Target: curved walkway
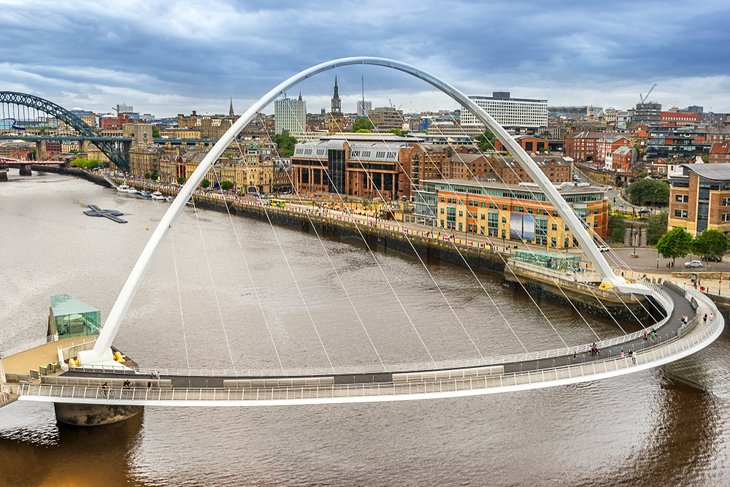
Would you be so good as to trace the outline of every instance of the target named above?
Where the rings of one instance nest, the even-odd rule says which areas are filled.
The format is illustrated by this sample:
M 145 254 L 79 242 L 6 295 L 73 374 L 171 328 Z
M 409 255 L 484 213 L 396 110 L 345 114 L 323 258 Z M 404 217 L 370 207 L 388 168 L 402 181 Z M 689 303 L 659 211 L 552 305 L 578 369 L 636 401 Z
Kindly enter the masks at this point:
M 674 309 L 660 332 L 668 337 L 653 343 L 640 337 L 604 348 L 600 355 L 592 356 L 583 345 L 583 352 L 539 360 L 527 360 L 488 366 L 376 374 L 344 374 L 332 376 L 262 377 L 189 376 L 163 375 L 159 381 L 153 380 L 148 388 L 142 386 L 148 379 L 138 374 L 93 374 L 77 371 L 55 378 L 56 384 L 26 384 L 20 387 L 21 400 L 30 401 L 97 404 L 173 406 L 225 406 L 230 407 L 390 401 L 468 396 L 542 388 L 614 377 L 659 366 L 688 356 L 711 344 L 722 332 L 724 321 L 714 304 L 706 296 L 689 289 L 686 296 L 677 288 L 664 288 L 674 304 Z M 634 357 L 620 356 L 621 347 L 626 352 L 630 346 L 638 350 Z M 134 380 L 137 387 L 123 388 L 120 384 L 127 379 Z M 680 318 L 684 315 L 691 317 L 690 324 L 682 329 Z M 696 312 L 687 297 L 697 302 Z M 701 318 L 706 314 L 713 317 L 705 321 Z M 110 389 L 102 387 L 102 383 L 109 383 Z

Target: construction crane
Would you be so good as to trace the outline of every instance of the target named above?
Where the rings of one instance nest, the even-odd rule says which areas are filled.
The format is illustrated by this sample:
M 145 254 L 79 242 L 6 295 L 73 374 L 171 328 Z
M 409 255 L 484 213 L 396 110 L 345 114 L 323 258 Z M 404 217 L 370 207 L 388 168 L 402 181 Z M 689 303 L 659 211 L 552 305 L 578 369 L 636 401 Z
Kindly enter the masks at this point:
M 640 94 L 640 100 L 641 104 L 644 104 L 649 98 L 649 97 L 653 90 L 657 85 L 655 82 L 651 87 L 646 96 L 642 96 L 642 94 Z

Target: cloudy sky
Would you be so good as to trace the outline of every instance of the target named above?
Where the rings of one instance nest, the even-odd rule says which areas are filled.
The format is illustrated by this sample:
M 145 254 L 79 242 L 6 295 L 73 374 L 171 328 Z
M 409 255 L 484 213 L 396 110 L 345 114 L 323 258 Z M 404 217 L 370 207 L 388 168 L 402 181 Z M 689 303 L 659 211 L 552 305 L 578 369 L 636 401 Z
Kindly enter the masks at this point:
M 550 105 L 590 105 L 629 108 L 656 82 L 651 98 L 667 107 L 700 104 L 708 111 L 730 112 L 730 1 L 656 1 L 463 1 L 403 0 L 313 1 L 279 0 L 275 2 L 219 0 L 177 1 L 92 1 L 0 0 L 0 89 L 37 94 L 69 108 L 79 107 L 105 113 L 119 101 L 134 106 L 137 111 L 164 116 L 181 112 L 224 113 L 232 96 L 237 113 L 288 76 L 327 59 L 358 55 L 384 56 L 407 62 L 446 80 L 467 94 L 489 94 L 493 91 L 511 91 L 513 96 L 547 98 Z M 457 107 L 422 82 L 380 68 L 353 67 L 323 74 L 300 86 L 310 112 L 329 105 L 333 76 L 339 75 L 344 111 L 354 111 L 361 87 L 361 76 L 365 76 L 366 97 L 379 107 L 391 103 L 407 112 Z

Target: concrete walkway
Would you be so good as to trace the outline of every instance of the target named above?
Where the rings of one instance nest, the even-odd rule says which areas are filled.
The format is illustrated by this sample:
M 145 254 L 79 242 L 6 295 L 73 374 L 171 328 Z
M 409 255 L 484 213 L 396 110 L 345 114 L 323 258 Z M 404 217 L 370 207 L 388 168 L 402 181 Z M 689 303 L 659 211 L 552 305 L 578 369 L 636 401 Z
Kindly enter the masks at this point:
M 601 349 L 601 354 L 591 355 L 589 347 L 575 354 L 569 354 L 542 360 L 527 360 L 501 364 L 504 368 L 504 374 L 543 370 L 583 363 L 596 362 L 619 357 L 622 349 L 626 358 L 630 348 L 639 351 L 658 345 L 677 336 L 678 331 L 682 324 L 681 317 L 686 316 L 691 320 L 695 315 L 695 311 L 683 293 L 664 285 L 665 290 L 674 303 L 674 308 L 668 320 L 657 332 L 657 340 L 638 338 Z M 201 375 L 197 376 L 168 375 L 162 373 L 161 378 L 172 380 L 173 388 L 218 388 L 223 387 L 223 381 L 229 379 L 267 378 L 258 376 L 253 377 Z M 360 374 L 327 374 L 335 377 L 335 383 L 354 383 L 392 382 L 393 373 L 364 373 Z M 121 378 L 126 376 L 121 374 L 115 374 L 91 373 L 86 371 L 72 370 L 63 375 L 75 376 Z M 404 373 L 421 372 L 424 370 L 412 370 Z M 139 375 L 128 374 L 129 377 L 139 378 Z M 467 370 L 470 367 L 459 367 Z M 648 332 L 651 327 L 646 327 Z

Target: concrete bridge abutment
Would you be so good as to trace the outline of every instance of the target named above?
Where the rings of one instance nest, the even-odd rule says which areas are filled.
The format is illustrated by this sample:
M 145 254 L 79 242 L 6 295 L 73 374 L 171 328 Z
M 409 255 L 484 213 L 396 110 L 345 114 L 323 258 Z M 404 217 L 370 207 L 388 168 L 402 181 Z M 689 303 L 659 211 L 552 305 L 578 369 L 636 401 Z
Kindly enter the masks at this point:
M 31 176 L 32 174 L 32 170 L 30 165 L 28 164 L 23 164 L 19 166 L 19 172 L 20 176 Z
M 40 161 L 46 160 L 47 158 L 46 140 L 40 140 L 35 142 L 36 148 L 36 155 L 35 160 Z
M 75 426 L 98 426 L 117 423 L 128 419 L 142 412 L 144 408 L 143 406 L 113 405 L 85 404 L 53 403 L 57 422 Z

